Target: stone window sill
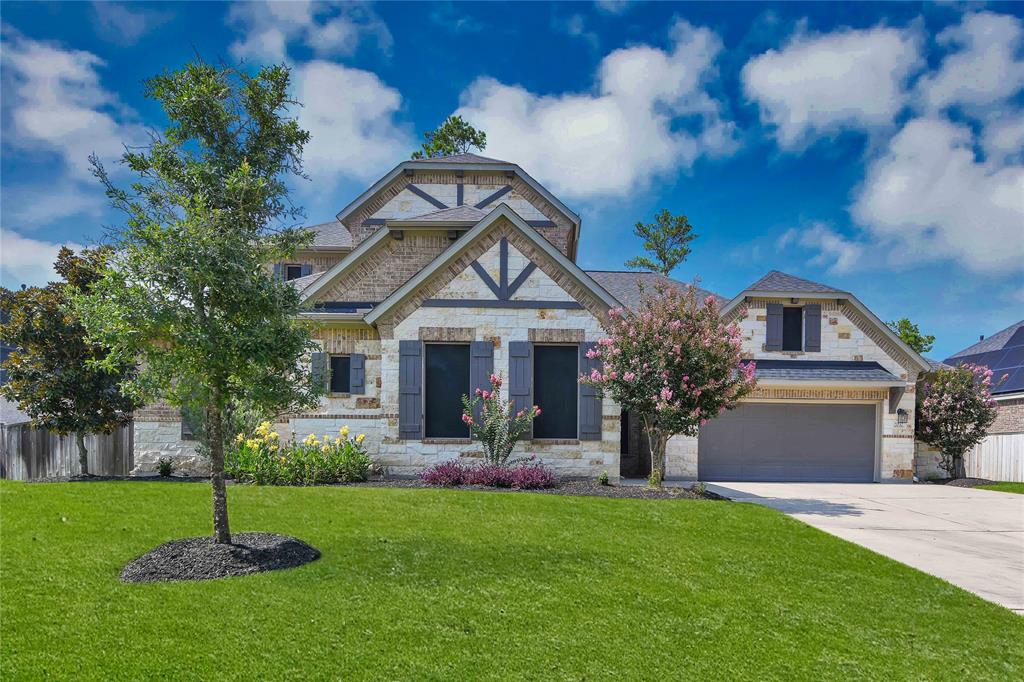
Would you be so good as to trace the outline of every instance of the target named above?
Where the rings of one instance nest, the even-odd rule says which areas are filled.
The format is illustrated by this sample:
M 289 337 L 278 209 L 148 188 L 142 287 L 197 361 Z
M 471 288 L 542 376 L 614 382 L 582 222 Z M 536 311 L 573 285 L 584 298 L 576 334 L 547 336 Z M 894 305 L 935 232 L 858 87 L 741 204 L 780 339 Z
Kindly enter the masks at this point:
M 425 444 L 459 445 L 472 444 L 472 439 L 468 438 L 424 438 L 421 442 Z
M 582 442 L 578 439 L 562 439 L 548 438 L 550 439 L 541 438 L 539 439 L 534 439 L 530 442 L 540 445 L 578 445 Z

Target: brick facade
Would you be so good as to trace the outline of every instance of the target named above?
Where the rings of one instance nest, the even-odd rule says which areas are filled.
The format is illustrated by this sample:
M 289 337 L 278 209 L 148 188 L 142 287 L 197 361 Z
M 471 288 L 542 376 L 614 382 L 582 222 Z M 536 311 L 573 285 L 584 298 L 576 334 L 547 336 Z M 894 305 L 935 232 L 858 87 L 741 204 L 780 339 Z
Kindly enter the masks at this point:
M 989 431 L 990 434 L 1024 433 L 1024 397 L 1012 399 L 1001 400 L 996 403 L 997 417 Z

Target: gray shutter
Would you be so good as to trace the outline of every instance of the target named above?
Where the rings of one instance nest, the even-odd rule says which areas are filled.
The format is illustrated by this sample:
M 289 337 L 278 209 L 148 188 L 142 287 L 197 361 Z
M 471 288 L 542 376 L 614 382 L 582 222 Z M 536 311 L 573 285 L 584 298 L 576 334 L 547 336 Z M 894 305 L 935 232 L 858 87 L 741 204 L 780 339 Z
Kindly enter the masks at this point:
M 473 341 L 470 347 L 470 377 L 471 381 L 470 390 L 472 395 L 478 387 L 482 390 L 490 390 L 489 378 L 494 369 L 493 356 L 493 344 L 489 341 Z M 482 412 L 482 403 L 476 406 L 473 413 L 473 417 L 479 423 Z
M 783 335 L 782 330 L 783 308 L 782 304 L 774 303 L 769 303 L 767 306 L 766 337 L 765 350 L 770 351 L 778 351 L 782 350 L 782 345 Z
M 273 265 L 273 273 L 275 278 L 280 280 L 284 280 L 284 274 L 283 265 L 279 263 Z
M 602 410 L 601 399 L 598 395 L 597 389 L 592 386 L 581 384 L 578 392 L 579 408 L 578 413 L 579 423 L 578 428 L 580 440 L 601 440 L 602 432 Z M 579 344 L 579 366 L 581 374 L 589 375 L 593 369 L 602 370 L 603 362 L 598 358 L 591 359 L 586 357 L 587 351 L 598 346 L 593 342 L 587 342 Z
M 804 320 L 804 350 L 808 352 L 820 352 L 821 348 L 821 308 L 820 304 L 809 304 L 804 306 L 803 310 Z
M 400 340 L 399 379 L 399 438 L 407 440 L 422 440 L 422 342 L 417 340 Z
M 365 394 L 365 354 L 352 354 L 350 357 L 350 394 Z
M 515 410 L 532 407 L 533 403 L 533 392 L 532 388 L 533 378 L 532 343 L 525 341 L 511 341 L 509 345 L 509 394 L 514 403 Z M 532 426 L 521 436 L 526 439 L 533 439 Z
M 321 352 L 316 352 L 311 354 L 311 373 L 314 386 L 318 387 L 325 393 L 329 393 L 330 389 L 330 373 L 329 358 L 328 354 Z
M 307 276 L 312 274 L 312 264 L 301 264 L 301 276 Z

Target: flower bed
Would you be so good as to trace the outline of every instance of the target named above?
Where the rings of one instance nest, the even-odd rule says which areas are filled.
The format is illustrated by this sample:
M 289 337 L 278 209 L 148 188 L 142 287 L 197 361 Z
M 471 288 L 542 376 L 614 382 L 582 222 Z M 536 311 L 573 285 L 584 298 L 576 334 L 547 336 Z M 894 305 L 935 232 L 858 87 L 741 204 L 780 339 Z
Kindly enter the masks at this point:
M 349 429 L 346 425 L 340 429 L 337 437 L 326 436 L 321 440 L 312 434 L 301 442 L 281 443 L 278 434 L 272 430 L 269 422 L 261 423 L 252 435 L 239 434 L 225 456 L 225 473 L 235 481 L 260 485 L 307 485 L 366 481 L 372 463 L 363 446 L 364 434 L 349 439 Z
M 554 472 L 533 457 L 528 460 L 511 464 L 499 464 L 486 462 L 469 464 L 458 460 L 453 460 L 431 466 L 419 475 L 421 480 L 430 485 L 449 487 L 463 485 L 477 485 L 500 488 L 510 488 L 522 490 L 550 488 L 556 486 L 558 481 Z

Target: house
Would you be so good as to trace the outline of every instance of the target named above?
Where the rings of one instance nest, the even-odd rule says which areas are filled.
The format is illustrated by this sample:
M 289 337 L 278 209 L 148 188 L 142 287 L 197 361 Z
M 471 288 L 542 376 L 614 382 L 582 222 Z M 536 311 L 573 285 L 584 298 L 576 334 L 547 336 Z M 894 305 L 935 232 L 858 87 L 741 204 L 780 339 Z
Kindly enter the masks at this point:
M 312 247 L 274 269 L 301 291 L 321 349 L 311 357 L 312 368 L 330 390 L 317 409 L 281 417 L 280 431 L 297 435 L 335 433 L 344 424 L 365 435 L 369 454 L 395 474 L 413 474 L 431 463 L 480 453 L 461 421 L 460 396 L 485 385 L 490 372 L 503 373 L 510 396 L 520 404 L 540 404 L 543 412 L 518 450 L 537 455 L 564 477 L 643 476 L 650 464 L 635 420 L 576 380 L 591 368 L 585 352 L 604 335 L 602 323 L 611 307 L 636 308 L 642 287 L 680 283 L 652 273 L 584 271 L 575 262 L 581 234 L 581 218 L 516 164 L 471 154 L 402 162 L 339 212 L 336 221 L 311 228 L 318 236 Z M 756 361 L 759 387 L 745 404 L 705 427 L 698 438 L 673 438 L 669 445 L 667 475 L 676 478 L 779 480 L 908 480 L 913 468 L 913 393 L 915 378 L 929 366 L 850 293 L 774 271 L 723 305 L 724 315 L 742 325 L 745 357 Z M 156 407 L 140 411 L 135 422 L 136 461 L 143 462 L 169 455 L 189 457 L 194 448 L 182 438 L 182 422 L 171 409 Z
M 991 391 L 996 402 L 997 418 L 988 431 L 989 435 L 1002 434 L 1024 434 L 1024 319 L 986 338 L 982 337 L 978 342 L 954 354 L 945 360 L 943 364 L 954 365 L 964 363 L 983 365 L 992 370 L 994 381 L 999 381 L 1004 375 L 1006 379 Z

